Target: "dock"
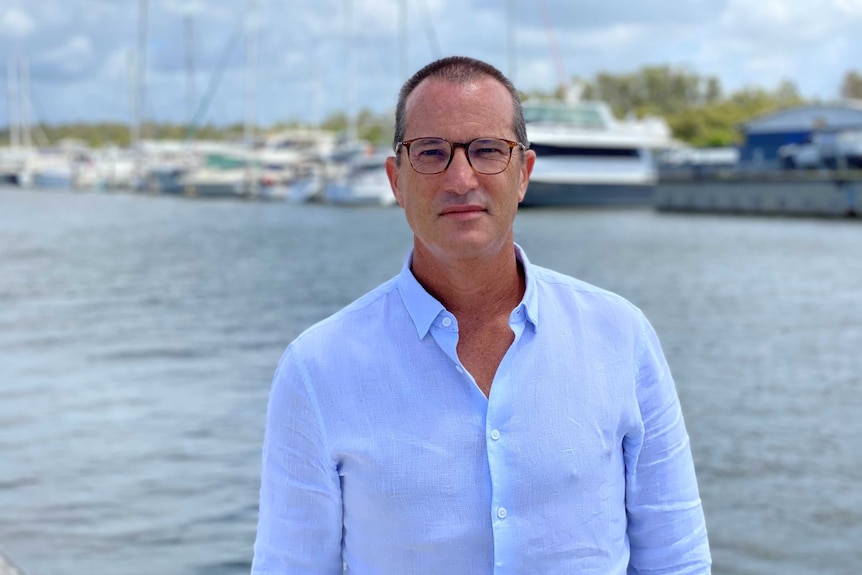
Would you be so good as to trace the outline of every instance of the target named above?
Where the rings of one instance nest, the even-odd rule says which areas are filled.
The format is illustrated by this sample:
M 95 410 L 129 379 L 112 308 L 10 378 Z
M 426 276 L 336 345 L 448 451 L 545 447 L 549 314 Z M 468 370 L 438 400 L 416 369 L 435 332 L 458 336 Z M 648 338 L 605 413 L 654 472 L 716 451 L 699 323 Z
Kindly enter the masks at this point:
M 838 170 L 796 171 L 786 170 L 752 171 L 727 170 L 723 171 L 702 172 L 692 171 L 661 174 L 654 197 L 656 210 L 668 211 L 751 214 L 829 217 L 853 217 L 862 215 L 862 170 Z

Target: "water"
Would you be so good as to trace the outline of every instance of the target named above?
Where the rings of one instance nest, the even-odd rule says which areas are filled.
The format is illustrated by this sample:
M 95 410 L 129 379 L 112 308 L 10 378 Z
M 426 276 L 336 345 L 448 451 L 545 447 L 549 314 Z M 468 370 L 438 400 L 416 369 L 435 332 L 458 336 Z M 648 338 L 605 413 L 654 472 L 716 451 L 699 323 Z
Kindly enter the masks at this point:
M 0 190 L 0 548 L 31 575 L 139 575 L 234 575 L 248 572 L 255 529 L 260 447 L 270 376 L 285 345 L 305 327 L 396 273 L 411 239 L 400 209 L 343 209 L 263 203 L 191 201 L 178 198 Z M 658 331 L 675 374 L 692 441 L 717 575 L 840 574 L 862 571 L 862 398 L 862 304 L 862 224 L 855 221 L 663 215 L 646 210 L 531 210 L 519 214 L 515 235 L 534 261 L 619 292 L 644 309 Z

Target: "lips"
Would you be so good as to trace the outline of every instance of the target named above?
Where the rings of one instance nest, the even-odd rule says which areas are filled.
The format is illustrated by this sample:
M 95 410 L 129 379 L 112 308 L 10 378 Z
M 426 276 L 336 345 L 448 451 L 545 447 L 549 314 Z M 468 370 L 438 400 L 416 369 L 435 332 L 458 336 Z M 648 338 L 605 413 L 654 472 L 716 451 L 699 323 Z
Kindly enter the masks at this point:
M 441 211 L 441 215 L 448 215 L 467 214 L 477 212 L 484 212 L 486 211 L 484 207 L 480 205 L 470 204 L 465 205 L 460 205 L 450 206 L 445 208 Z

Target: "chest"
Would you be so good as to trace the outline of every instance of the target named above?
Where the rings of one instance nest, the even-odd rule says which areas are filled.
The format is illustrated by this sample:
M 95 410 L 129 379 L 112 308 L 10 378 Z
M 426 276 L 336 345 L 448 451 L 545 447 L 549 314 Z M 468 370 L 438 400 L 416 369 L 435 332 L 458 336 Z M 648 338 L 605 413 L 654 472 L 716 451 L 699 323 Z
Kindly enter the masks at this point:
M 596 365 L 575 354 L 565 359 L 513 349 L 518 361 L 505 363 L 494 381 L 494 388 L 484 407 L 478 404 L 467 377 L 461 375 L 446 361 L 423 364 L 409 374 L 389 374 L 399 385 L 381 389 L 380 382 L 351 382 L 361 387 L 364 407 L 325 413 L 345 499 L 356 503 L 354 519 L 363 516 L 370 521 L 382 515 L 397 517 L 418 513 L 417 521 L 424 513 L 470 515 L 480 522 L 487 517 L 493 482 L 505 482 L 514 496 L 527 498 L 596 493 L 597 486 L 623 479 L 623 437 L 638 430 L 638 408 L 631 392 L 631 383 L 616 366 Z M 457 500 L 459 508 L 448 507 Z
M 492 383 L 502 360 L 516 337 L 508 325 L 503 324 L 482 329 L 462 329 L 457 346 L 457 354 L 462 363 L 475 380 L 476 384 L 486 397 L 489 396 Z

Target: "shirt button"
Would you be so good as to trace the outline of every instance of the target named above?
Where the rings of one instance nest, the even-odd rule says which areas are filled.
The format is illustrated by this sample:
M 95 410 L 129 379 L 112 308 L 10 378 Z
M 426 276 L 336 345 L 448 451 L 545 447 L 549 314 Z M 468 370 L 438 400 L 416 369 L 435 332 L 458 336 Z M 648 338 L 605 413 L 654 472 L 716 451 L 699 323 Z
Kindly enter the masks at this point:
M 500 507 L 497 512 L 497 516 L 501 519 L 505 519 L 507 515 L 507 511 L 504 507 Z
M 490 435 L 491 439 L 495 441 L 499 439 L 501 434 L 500 433 L 497 429 L 495 429 L 491 431 Z
M 449 327 L 452 325 L 452 319 L 448 317 L 444 317 L 441 322 L 443 326 L 448 328 Z
M 455 368 L 458 372 L 462 374 L 464 373 L 464 369 L 459 365 L 456 365 Z

